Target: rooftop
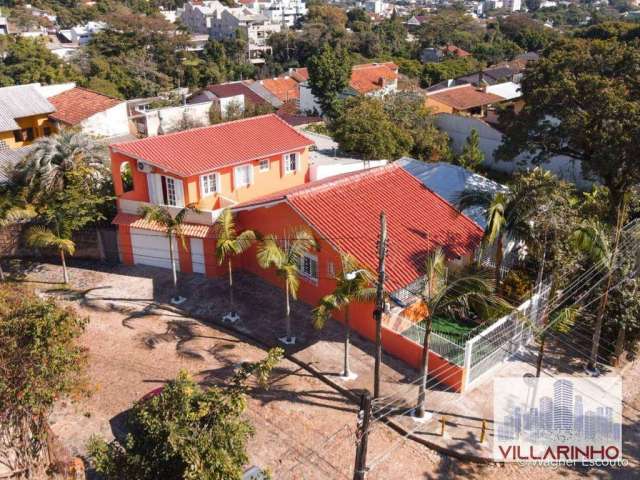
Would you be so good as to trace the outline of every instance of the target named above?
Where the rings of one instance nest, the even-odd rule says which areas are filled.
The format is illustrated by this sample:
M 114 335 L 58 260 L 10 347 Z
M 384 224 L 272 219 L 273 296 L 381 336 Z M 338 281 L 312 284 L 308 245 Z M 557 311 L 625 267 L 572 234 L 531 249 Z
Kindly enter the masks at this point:
M 183 177 L 202 174 L 217 169 L 292 151 L 313 145 L 312 141 L 291 127 L 275 114 L 269 114 L 154 137 L 150 137 L 140 140 L 112 145 L 111 150 L 145 162 Z
M 259 83 L 266 89 L 284 103 L 290 100 L 295 100 L 299 99 L 299 86 L 297 81 L 291 77 L 287 76 L 283 77 L 259 80 Z
M 56 110 L 54 113 L 50 114 L 50 118 L 71 125 L 76 125 L 96 114 L 102 112 L 126 101 L 98 93 L 94 91 L 79 87 L 76 87 L 49 98 L 50 102 L 55 106 Z
M 327 178 L 235 206 L 235 211 L 278 202 L 286 202 L 301 215 L 318 236 L 325 238 L 336 250 L 350 254 L 369 269 L 375 270 L 377 263 L 377 246 L 380 212 L 384 211 L 387 217 L 389 243 L 390 247 L 387 259 L 387 291 L 394 291 L 407 285 L 423 275 L 424 262 L 428 253 L 438 246 L 442 247 L 450 259 L 471 254 L 482 238 L 482 229 L 422 183 L 398 163 L 386 166 Z M 357 222 L 345 222 L 344 218 L 357 218 Z
M 472 108 L 491 104 L 504 101 L 506 99 L 497 95 L 485 92 L 472 85 L 467 84 L 459 86 L 456 86 L 427 93 L 427 99 L 432 99 L 438 102 L 449 106 L 457 110 L 466 110 Z
M 14 119 L 47 114 L 54 112 L 56 108 L 39 92 L 39 84 L 27 84 L 0 88 L 0 131 L 16 130 L 20 128 Z
M 361 94 L 369 93 L 381 89 L 383 86 L 380 81 L 393 81 L 398 79 L 398 66 L 390 61 L 385 63 L 377 63 L 357 65 L 353 66 L 349 86 Z
M 245 100 L 254 104 L 263 104 L 267 102 L 251 89 L 243 81 L 238 81 L 206 86 L 205 90 L 209 91 L 219 98 L 226 98 L 238 95 L 244 95 Z

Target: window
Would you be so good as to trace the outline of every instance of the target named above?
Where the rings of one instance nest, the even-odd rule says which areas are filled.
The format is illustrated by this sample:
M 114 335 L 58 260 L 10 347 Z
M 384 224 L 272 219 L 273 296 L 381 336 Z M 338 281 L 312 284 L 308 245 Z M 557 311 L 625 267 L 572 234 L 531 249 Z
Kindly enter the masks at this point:
M 120 165 L 120 174 L 122 183 L 123 191 L 124 192 L 132 191 L 134 186 L 133 183 L 133 178 L 130 164 L 127 160 Z
M 212 195 L 218 192 L 218 174 L 214 173 L 201 176 L 201 192 L 202 196 L 207 196 Z
M 260 160 L 259 165 L 259 170 L 262 172 L 268 171 L 270 168 L 270 163 L 269 159 L 263 159 L 265 160 Z
M 164 205 L 177 206 L 177 191 L 176 180 L 170 177 L 162 176 L 161 179 L 162 188 L 163 200 Z
M 284 154 L 284 169 L 285 173 L 289 173 L 294 172 L 298 169 L 298 154 L 296 153 L 292 153 L 288 154 Z
M 301 276 L 309 279 L 313 281 L 317 282 L 318 278 L 317 261 L 317 256 L 307 253 L 303 253 L 300 258 L 299 265 L 299 271 Z
M 234 182 L 235 188 L 239 188 L 249 186 L 251 183 L 252 170 L 251 165 L 243 165 L 235 168 L 234 173 Z
M 21 142 L 30 141 L 34 140 L 34 132 L 33 128 L 30 127 L 25 129 L 13 131 L 15 141 L 17 142 Z
M 52 131 L 50 127 L 44 127 L 43 132 L 45 137 L 46 136 L 50 136 L 52 133 Z

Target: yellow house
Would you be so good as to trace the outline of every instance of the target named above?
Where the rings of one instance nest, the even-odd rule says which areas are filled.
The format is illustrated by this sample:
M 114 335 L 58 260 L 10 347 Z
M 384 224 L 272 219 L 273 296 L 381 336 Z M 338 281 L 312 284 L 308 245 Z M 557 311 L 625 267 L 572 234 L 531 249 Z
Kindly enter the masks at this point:
M 0 149 L 15 149 L 29 145 L 37 138 L 49 135 L 55 131 L 55 127 L 49 120 L 48 115 L 54 112 L 55 108 L 40 92 L 37 85 L 29 84 L 0 88 Z

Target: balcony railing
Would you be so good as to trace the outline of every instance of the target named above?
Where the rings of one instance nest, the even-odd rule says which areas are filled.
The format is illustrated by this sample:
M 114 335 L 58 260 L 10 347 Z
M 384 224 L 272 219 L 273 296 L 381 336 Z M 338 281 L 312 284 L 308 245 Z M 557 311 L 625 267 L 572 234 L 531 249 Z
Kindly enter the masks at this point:
M 214 210 L 201 210 L 197 213 L 192 211 L 187 212 L 185 219 L 185 223 L 191 223 L 205 225 L 213 225 L 221 213 L 223 209 L 234 205 L 236 202 L 220 195 L 215 204 L 218 208 Z M 144 206 L 149 206 L 153 205 L 152 203 L 125 199 L 119 199 L 119 211 L 123 213 L 138 215 L 140 214 L 140 208 Z M 161 205 L 166 208 L 173 217 L 178 214 L 182 208 L 173 206 Z

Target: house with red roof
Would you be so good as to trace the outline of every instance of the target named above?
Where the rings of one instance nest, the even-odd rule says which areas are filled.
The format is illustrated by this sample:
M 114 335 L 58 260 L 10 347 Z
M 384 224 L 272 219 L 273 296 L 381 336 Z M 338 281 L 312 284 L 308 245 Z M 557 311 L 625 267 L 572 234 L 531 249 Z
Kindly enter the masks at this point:
M 296 228 L 303 227 L 310 230 L 318 242 L 318 248 L 305 253 L 300 263 L 300 283 L 298 298 L 312 306 L 317 305 L 323 296 L 333 292 L 336 285 L 335 275 L 341 270 L 342 253 L 354 257 L 362 267 L 374 272 L 377 267 L 377 252 L 380 211 L 386 214 L 389 246 L 387 256 L 385 290 L 388 296 L 404 308 L 414 300 L 424 277 L 424 265 L 428 254 L 440 246 L 449 260 L 449 268 L 458 268 L 472 260 L 483 234 L 482 228 L 425 185 L 412 168 L 412 162 L 407 160 L 382 167 L 346 174 L 305 184 L 233 206 L 238 223 L 244 229 L 250 228 L 263 234 L 272 234 L 283 241 Z M 414 324 L 405 320 L 401 322 L 386 314 L 383 323 L 383 345 L 386 351 L 416 367 L 420 364 L 422 347 L 403 334 Z M 350 307 L 350 326 L 370 340 L 375 340 L 375 325 L 373 319 L 374 303 L 361 303 Z M 462 369 L 433 353 L 430 362 L 433 371 L 440 371 L 444 381 L 458 390 L 462 384 Z M 278 286 L 282 286 L 282 280 L 272 271 L 262 269 L 257 263 L 255 246 L 242 255 L 239 266 Z M 335 319 L 343 322 L 342 312 Z
M 343 97 L 355 96 L 359 95 L 376 96 L 380 97 L 397 91 L 398 85 L 398 66 L 391 62 L 364 64 L 353 66 L 350 79 L 349 84 L 342 93 Z M 308 81 L 305 81 L 300 84 L 300 110 L 304 112 L 316 112 L 322 115 L 322 110 L 316 98 L 313 94 Z
M 184 272 L 194 272 L 217 275 L 216 264 L 213 252 L 212 227 L 223 208 L 306 183 L 309 177 L 309 149 L 313 142 L 290 126 L 274 113 L 240 120 L 117 144 L 110 145 L 111 167 L 118 212 L 113 223 L 118 225 L 120 257 L 125 264 L 144 264 L 170 268 L 168 245 L 161 229 L 138 216 L 140 207 L 151 204 L 164 205 L 174 214 L 188 204 L 195 204 L 201 213 L 189 213 L 186 220 L 187 249 L 179 241 L 179 269 Z
M 117 137 L 124 136 L 130 133 L 126 101 L 112 97 L 81 87 L 73 87 L 47 99 L 55 108 L 55 112 L 49 114 L 50 121 L 54 123 L 57 130 L 66 127 L 77 127 L 87 134 L 102 137 Z

